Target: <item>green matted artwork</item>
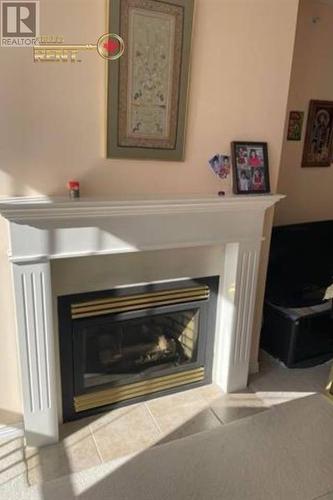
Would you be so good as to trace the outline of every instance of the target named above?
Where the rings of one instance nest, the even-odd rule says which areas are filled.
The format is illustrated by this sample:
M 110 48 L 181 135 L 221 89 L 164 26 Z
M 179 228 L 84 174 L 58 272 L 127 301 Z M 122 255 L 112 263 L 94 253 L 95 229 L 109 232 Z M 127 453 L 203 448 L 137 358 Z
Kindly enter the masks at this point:
M 108 63 L 107 157 L 114 158 L 156 159 L 180 161 L 184 159 L 184 149 L 189 77 L 189 66 L 194 0 L 110 0 L 109 10 L 110 20 L 109 29 L 111 33 L 118 33 L 125 41 L 125 53 L 118 61 Z

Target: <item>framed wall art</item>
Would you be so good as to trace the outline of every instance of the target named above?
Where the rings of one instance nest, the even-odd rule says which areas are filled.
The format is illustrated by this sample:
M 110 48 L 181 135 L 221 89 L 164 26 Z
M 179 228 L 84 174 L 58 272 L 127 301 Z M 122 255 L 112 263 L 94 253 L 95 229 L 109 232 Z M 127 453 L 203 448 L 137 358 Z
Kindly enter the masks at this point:
M 289 118 L 288 127 L 287 140 L 290 141 L 300 141 L 301 139 L 302 133 L 302 129 L 304 116 L 304 112 L 300 111 L 290 111 Z
M 237 194 L 250 194 L 269 193 L 270 191 L 269 171 L 268 160 L 267 143 L 263 142 L 247 142 L 232 142 L 231 146 L 232 152 L 233 174 L 233 191 Z
M 184 150 L 189 72 L 189 64 L 194 0 L 110 0 L 110 32 L 119 34 L 125 42 L 125 53 L 119 61 L 109 63 L 108 82 L 107 157 L 126 158 L 172 160 L 178 161 L 184 159 Z
M 333 101 L 310 100 L 306 132 L 304 147 L 303 152 L 302 167 L 326 167 L 330 166 L 332 158 L 333 119 Z

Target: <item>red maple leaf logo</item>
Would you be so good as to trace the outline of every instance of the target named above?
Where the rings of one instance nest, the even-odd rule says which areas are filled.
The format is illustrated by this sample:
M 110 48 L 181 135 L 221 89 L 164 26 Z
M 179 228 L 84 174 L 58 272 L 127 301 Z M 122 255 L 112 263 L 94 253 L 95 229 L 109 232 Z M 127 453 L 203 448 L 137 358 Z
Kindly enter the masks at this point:
M 107 39 L 109 40 L 103 43 L 103 47 L 109 54 L 113 54 L 119 51 L 119 43 L 117 40 L 109 39 Z

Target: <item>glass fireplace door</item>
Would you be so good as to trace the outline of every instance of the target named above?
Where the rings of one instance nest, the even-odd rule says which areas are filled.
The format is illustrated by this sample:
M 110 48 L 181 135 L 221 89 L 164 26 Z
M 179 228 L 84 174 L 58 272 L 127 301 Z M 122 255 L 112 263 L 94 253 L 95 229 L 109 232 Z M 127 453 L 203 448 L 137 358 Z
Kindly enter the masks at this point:
M 100 388 L 104 386 L 116 386 L 134 382 L 145 378 L 154 377 L 180 370 L 184 370 L 188 366 L 194 367 L 205 354 L 199 352 L 200 307 L 195 307 L 193 303 L 186 309 L 184 305 L 165 308 L 157 308 L 152 311 L 143 311 L 116 315 L 111 318 L 89 318 L 75 321 L 73 331 L 74 353 L 75 392 L 80 395 L 94 388 Z

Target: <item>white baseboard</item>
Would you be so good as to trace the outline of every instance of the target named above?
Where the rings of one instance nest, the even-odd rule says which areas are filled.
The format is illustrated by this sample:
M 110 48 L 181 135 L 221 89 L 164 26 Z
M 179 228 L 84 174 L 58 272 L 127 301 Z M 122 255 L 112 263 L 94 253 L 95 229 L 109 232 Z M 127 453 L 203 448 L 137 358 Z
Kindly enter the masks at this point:
M 7 439 L 13 439 L 21 437 L 24 437 L 24 427 L 23 422 L 20 422 L 15 424 L 6 426 L 1 426 L 0 429 L 0 440 Z

